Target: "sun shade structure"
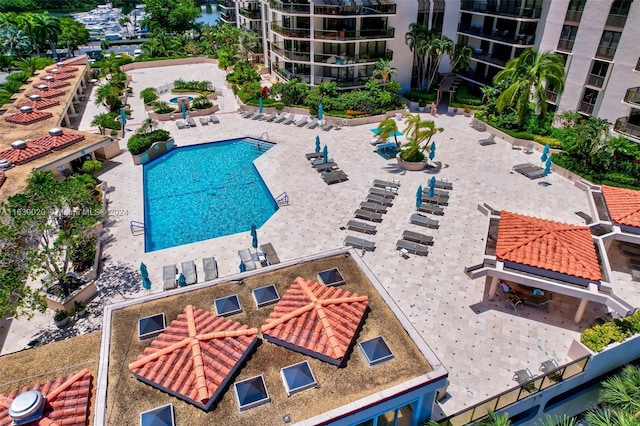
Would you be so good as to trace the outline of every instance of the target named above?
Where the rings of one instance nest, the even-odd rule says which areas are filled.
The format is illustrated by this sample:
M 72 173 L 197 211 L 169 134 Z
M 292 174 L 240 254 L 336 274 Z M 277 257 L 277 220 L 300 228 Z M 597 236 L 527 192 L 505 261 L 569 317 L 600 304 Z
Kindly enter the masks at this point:
M 8 122 L 11 123 L 23 125 L 28 125 L 46 119 L 50 118 L 54 115 L 50 112 L 41 111 L 33 109 L 31 106 L 24 106 L 20 108 L 20 112 L 11 114 L 7 114 L 4 119 Z
M 214 404 L 256 344 L 258 330 L 188 305 L 134 362 L 129 365 L 129 369 L 137 379 L 206 411 Z
M 605 201 L 607 209 L 611 218 L 612 222 L 624 226 L 640 228 L 640 192 L 633 190 L 602 185 L 601 188 Z
M 84 426 L 88 424 L 89 400 L 91 389 L 91 374 L 87 368 L 77 373 L 59 377 L 51 381 L 14 391 L 8 394 L 0 395 L 0 425 L 22 424 L 37 425 L 59 425 Z M 37 402 L 35 398 L 30 398 L 35 392 L 26 393 L 30 391 L 36 391 L 44 397 L 44 408 L 40 414 L 37 410 L 30 410 L 28 404 Z M 21 417 L 30 419 L 27 423 L 16 422 L 16 417 L 12 418 L 11 414 Z M 17 400 L 17 404 L 12 403 Z
M 496 257 L 500 260 L 505 261 L 507 267 L 518 269 L 526 269 L 518 265 L 550 271 L 567 276 L 571 276 L 590 281 L 601 281 L 601 273 L 599 263 L 590 229 L 584 226 L 578 226 L 502 211 L 500 217 L 496 247 Z
M 155 408 L 151 410 L 146 411 L 140 414 L 140 426 L 174 426 L 175 424 L 174 410 L 172 404 L 168 404 L 163 406 Z
M 217 315 L 221 316 L 230 315 L 236 314 L 242 312 L 242 309 L 237 295 L 233 295 L 224 297 L 223 298 L 215 299 L 214 304 L 216 311 Z
M 290 396 L 295 393 L 316 387 L 317 386 L 317 382 L 312 372 L 308 361 L 304 361 L 281 369 L 281 374 L 287 395 Z
M 318 273 L 318 278 L 321 283 L 328 286 L 334 286 L 346 283 L 345 282 L 344 278 L 340 272 L 338 268 L 331 268 Z
M 138 319 L 138 323 L 139 337 L 141 340 L 151 338 L 156 336 L 160 333 L 165 330 L 166 326 L 166 317 L 164 313 L 154 315 Z
M 29 143 L 33 145 L 38 145 L 53 150 L 59 150 L 85 139 L 85 136 L 81 134 L 63 130 L 59 128 L 52 128 L 48 133 L 48 135 L 31 140 Z
M 236 396 L 236 398 L 240 412 L 242 412 L 266 403 L 270 402 L 270 398 L 262 374 L 236 383 L 234 384 Z
M 330 287 L 298 277 L 280 300 L 261 329 L 265 340 L 302 353 L 335 365 L 342 366 L 357 334 L 364 321 L 368 305 L 368 297 L 345 291 L 339 288 Z
M 366 360 L 369 366 L 374 366 L 390 360 L 394 358 L 393 354 L 386 342 L 381 336 L 379 336 L 372 339 L 359 343 L 360 349 Z
M 252 292 L 255 301 L 258 308 L 277 302 L 277 301 L 281 299 L 274 284 L 254 289 Z
M 36 93 L 29 95 L 28 101 L 22 102 L 16 105 L 19 109 L 25 106 L 29 106 L 35 109 L 40 110 L 48 108 L 59 105 L 59 101 L 49 98 L 45 98 Z
M 4 159 L 16 165 L 23 164 L 45 155 L 50 152 L 49 148 L 29 143 L 25 141 L 16 141 L 11 144 L 11 149 L 0 152 L 0 159 Z

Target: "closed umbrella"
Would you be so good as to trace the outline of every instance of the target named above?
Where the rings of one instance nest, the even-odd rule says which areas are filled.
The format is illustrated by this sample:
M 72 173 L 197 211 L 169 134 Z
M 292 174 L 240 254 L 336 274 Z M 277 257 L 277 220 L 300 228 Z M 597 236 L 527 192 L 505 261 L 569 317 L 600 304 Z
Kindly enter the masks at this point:
M 422 203 L 422 196 L 423 190 L 421 185 L 419 185 L 416 194 L 416 207 L 420 207 Z
M 434 197 L 435 193 L 435 187 L 430 185 L 427 192 L 428 197 Z
M 148 277 L 143 277 L 142 280 L 142 287 L 147 290 L 150 290 L 151 288 L 151 282 Z
M 252 223 L 251 228 L 252 246 L 257 252 L 258 245 L 258 241 L 256 225 Z
M 246 267 L 244 263 L 242 261 L 239 266 L 240 272 L 246 272 Z
M 548 143 L 544 148 L 541 157 L 541 162 L 546 162 L 548 158 L 550 147 Z
M 431 189 L 435 190 L 436 184 L 436 178 L 437 177 L 433 176 L 432 177 L 429 181 L 429 189 Z
M 328 149 L 326 145 L 325 145 L 323 149 L 323 163 L 326 164 L 327 164 L 328 160 Z
M 125 109 L 123 108 L 120 109 L 120 115 L 123 128 L 125 126 L 127 122 Z
M 544 175 L 547 176 L 551 171 L 551 169 L 552 161 L 550 157 L 548 158 L 547 158 L 544 171 Z
M 429 159 L 432 160 L 435 158 L 436 149 L 435 142 L 433 142 L 430 149 L 429 155 Z
M 323 106 L 321 103 L 318 108 L 318 117 L 316 117 L 320 120 L 323 119 Z
M 318 153 L 319 153 L 321 149 L 321 145 L 319 135 L 317 135 L 315 141 L 315 152 Z
M 187 285 L 186 282 L 186 277 L 182 274 L 184 273 L 180 273 L 178 280 L 178 284 L 180 287 L 184 287 Z
M 143 263 L 141 263 L 140 266 L 140 273 L 143 279 L 148 278 L 148 271 L 146 265 Z
M 186 119 L 186 104 L 183 102 L 181 107 L 182 111 L 182 119 Z
M 263 113 L 263 99 L 261 98 L 259 98 L 259 111 L 258 111 L 260 114 Z

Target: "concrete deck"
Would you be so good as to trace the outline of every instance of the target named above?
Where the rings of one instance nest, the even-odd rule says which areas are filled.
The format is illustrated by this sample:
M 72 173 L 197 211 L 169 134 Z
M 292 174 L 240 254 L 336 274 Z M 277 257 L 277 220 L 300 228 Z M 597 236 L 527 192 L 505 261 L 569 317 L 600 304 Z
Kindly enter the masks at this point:
M 179 130 L 172 121 L 161 125 L 172 132 L 179 146 L 243 136 L 261 137 L 278 143 L 254 162 L 274 197 L 286 191 L 291 205 L 281 207 L 258 231 L 259 243 L 271 242 L 282 260 L 295 259 L 341 246 L 347 234 L 375 241 L 377 250 L 363 254 L 364 260 L 449 370 L 451 384 L 443 408 L 448 415 L 516 385 L 512 378 L 515 371 L 526 367 L 537 372 L 541 362 L 554 357 L 560 363 L 568 361 L 567 352 L 573 338 L 577 338 L 580 331 L 605 312 L 601 306 L 589 305 L 580 325 L 572 322 L 578 300 L 554 296 L 549 313 L 526 306 L 515 312 L 502 300 L 487 301 L 488 287 L 483 280 L 471 281 L 464 273 L 464 266 L 479 263 L 483 255 L 488 219 L 476 210 L 481 203 L 523 214 L 577 224 L 585 223 L 573 212 L 588 211 L 586 194 L 555 174 L 534 182 L 511 170 L 514 164 L 539 161 L 540 153 L 527 154 L 498 139 L 495 145 L 479 146 L 477 140 L 488 136 L 469 127 L 470 118 L 439 115 L 434 121 L 446 130 L 437 136 L 436 170 L 408 173 L 395 166 L 395 160 L 383 160 L 369 143 L 372 126 L 348 127 L 327 132 L 239 118 L 234 95 L 223 85 L 224 73 L 210 65 L 132 71 L 135 98 L 129 99 L 135 114 L 126 127 L 133 130 L 145 119 L 137 94 L 146 87 L 159 86 L 177 79 L 212 79 L 220 93 L 220 124 Z M 143 293 L 139 283 L 131 281 L 135 274 L 117 272 L 118 267 L 134 272 L 142 261 L 148 266 L 154 292 L 161 292 L 162 266 L 194 259 L 202 282 L 202 257 L 216 256 L 221 277 L 239 272 L 237 250 L 251 247 L 251 238 L 248 232 L 144 254 L 144 236 L 133 236 L 128 228 L 130 220 L 143 221 L 142 167 L 133 165 L 130 154 L 123 151 L 99 177 L 110 185 L 110 208 L 116 212 L 106 229 L 110 238 L 103 255 L 108 273 L 100 303 L 123 300 Z M 398 195 L 373 236 L 343 229 L 363 199 L 374 179 L 399 180 L 401 184 Z M 437 231 L 409 224 L 409 217 L 415 210 L 415 195 L 418 184 L 426 186 L 431 175 L 450 180 L 454 187 Z M 316 134 L 350 180 L 327 186 L 303 155 L 313 151 Z M 39 328 L 52 329 L 51 312 L 31 320 L 13 320 L 2 354 L 23 349 Z M 401 257 L 394 247 L 405 229 L 426 233 L 435 237 L 428 256 Z M 86 129 L 94 114 L 91 100 L 80 127 Z M 85 330 L 99 326 L 99 312 L 86 320 Z M 106 291 L 110 283 L 126 290 Z M 537 185 L 542 180 L 552 184 L 546 187 Z M 618 273 L 620 279 L 631 279 Z

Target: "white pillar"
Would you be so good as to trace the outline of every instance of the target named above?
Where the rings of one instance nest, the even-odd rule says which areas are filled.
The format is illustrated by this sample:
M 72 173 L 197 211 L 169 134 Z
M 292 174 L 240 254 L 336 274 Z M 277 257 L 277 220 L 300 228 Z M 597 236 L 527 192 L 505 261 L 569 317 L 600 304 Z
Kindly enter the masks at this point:
M 588 303 L 588 299 L 581 299 L 575 315 L 574 318 L 574 322 L 579 324 L 581 320 L 585 310 Z
M 491 283 L 488 298 L 488 300 L 494 300 L 497 288 L 499 282 L 499 278 L 494 276 L 495 277 L 491 277 Z

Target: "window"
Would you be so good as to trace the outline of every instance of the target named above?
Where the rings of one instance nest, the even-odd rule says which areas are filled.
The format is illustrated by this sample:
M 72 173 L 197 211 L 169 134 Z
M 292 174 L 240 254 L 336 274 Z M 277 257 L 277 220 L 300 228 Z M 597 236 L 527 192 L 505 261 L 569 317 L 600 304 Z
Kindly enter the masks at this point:
M 378 416 L 377 422 L 377 426 L 410 426 L 411 424 L 412 411 L 411 405 L 406 405 L 399 408 L 388 412 L 382 415 Z
M 592 64 L 591 72 L 587 79 L 587 85 L 595 86 L 599 88 L 603 87 L 604 81 L 609 67 L 609 63 L 601 61 L 594 60 Z
M 609 31 L 603 31 L 603 33 L 598 49 L 596 53 L 596 57 L 600 57 L 608 59 L 613 59 L 616 50 L 621 36 L 621 32 Z
M 589 88 L 585 88 L 583 95 L 582 100 L 579 105 L 578 111 L 585 114 L 590 115 L 593 113 L 595 106 L 598 97 L 599 91 Z
M 610 11 L 610 15 L 615 15 L 628 16 L 629 12 L 632 2 L 632 0 L 615 0 L 612 4 Z
M 572 51 L 578 28 L 577 26 L 568 25 L 564 25 L 562 29 L 557 49 L 559 50 Z
M 583 11 L 586 1 L 587 0 L 570 0 L 568 8 L 569 11 Z

